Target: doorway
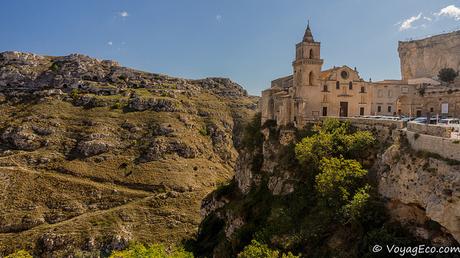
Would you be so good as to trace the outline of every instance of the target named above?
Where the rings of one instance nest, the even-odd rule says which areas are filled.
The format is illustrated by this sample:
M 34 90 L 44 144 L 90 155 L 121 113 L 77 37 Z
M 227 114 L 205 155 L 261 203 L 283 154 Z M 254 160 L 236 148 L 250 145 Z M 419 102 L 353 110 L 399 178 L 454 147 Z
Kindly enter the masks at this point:
M 339 116 L 342 117 L 348 117 L 348 102 L 340 102 L 340 112 Z
M 327 107 L 323 107 L 322 110 L 322 116 L 327 116 Z

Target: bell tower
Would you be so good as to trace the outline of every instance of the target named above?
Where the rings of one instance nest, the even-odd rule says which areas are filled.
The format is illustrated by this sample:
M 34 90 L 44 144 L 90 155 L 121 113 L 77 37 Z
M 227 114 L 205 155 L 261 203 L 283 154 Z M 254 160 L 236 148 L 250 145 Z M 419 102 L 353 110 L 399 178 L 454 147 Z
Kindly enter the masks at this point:
M 320 92 L 320 75 L 323 62 L 320 53 L 320 42 L 315 41 L 308 21 L 308 24 L 302 41 L 296 45 L 296 56 L 293 62 L 293 87 L 292 92 L 293 98 L 293 102 L 291 107 L 292 111 L 290 119 L 297 125 L 304 125 L 306 121 L 312 119 L 312 117 L 319 116 L 318 111 L 312 110 L 308 110 L 316 105 L 319 106 L 317 94 L 315 92 Z
M 296 57 L 293 63 L 293 67 L 295 79 L 294 86 L 319 86 L 319 77 L 321 70 L 323 62 L 320 53 L 320 42 L 315 42 L 308 21 L 308 24 L 302 41 L 296 45 Z

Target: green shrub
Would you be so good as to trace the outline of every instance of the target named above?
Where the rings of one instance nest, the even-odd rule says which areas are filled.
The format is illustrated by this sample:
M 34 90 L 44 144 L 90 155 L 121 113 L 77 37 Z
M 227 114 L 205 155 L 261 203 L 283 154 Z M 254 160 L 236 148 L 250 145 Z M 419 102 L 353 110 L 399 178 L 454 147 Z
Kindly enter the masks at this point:
M 118 76 L 118 80 L 119 79 L 123 81 L 127 81 L 128 77 L 125 75 L 122 75 Z
M 73 89 L 72 90 L 70 94 L 71 98 L 75 99 L 77 98 L 79 94 L 79 90 L 75 88 Z
M 168 252 L 164 246 L 159 244 L 154 244 L 147 246 L 137 243 L 133 243 L 135 244 L 130 244 L 128 248 L 124 250 L 120 251 L 114 251 L 110 256 L 110 258 L 193 258 L 193 254 L 185 251 L 181 248 L 172 250 Z
M 123 107 L 122 103 L 118 102 L 117 102 L 113 104 L 111 108 L 114 109 L 121 109 Z
M 199 129 L 199 133 L 203 136 L 208 136 L 209 134 L 209 133 L 206 126 L 204 126 Z
M 439 71 L 438 76 L 438 77 L 441 81 L 449 83 L 452 83 L 459 74 L 459 73 L 452 68 L 443 68 Z
M 27 252 L 28 251 L 22 250 L 18 250 L 20 251 L 16 251 L 16 252 L 9 255 L 4 258 L 32 258 L 34 257 Z
M 58 72 L 60 69 L 60 65 L 57 63 L 55 62 L 54 61 L 50 67 L 50 70 L 54 72 Z
M 293 253 L 282 254 L 277 250 L 270 249 L 267 245 L 263 244 L 261 244 L 257 241 L 256 240 L 252 240 L 250 245 L 246 246 L 242 252 L 238 254 L 238 258 L 280 258 L 278 257 L 285 258 L 294 258 L 299 257 L 292 254 Z

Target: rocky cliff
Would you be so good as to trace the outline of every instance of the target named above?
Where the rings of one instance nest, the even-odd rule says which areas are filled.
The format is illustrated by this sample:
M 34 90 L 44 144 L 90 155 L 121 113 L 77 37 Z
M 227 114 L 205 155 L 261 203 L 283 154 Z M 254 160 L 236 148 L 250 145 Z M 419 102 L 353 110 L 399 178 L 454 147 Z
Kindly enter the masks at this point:
M 273 125 L 266 125 L 261 131 L 261 144 L 257 147 L 245 148 L 239 157 L 234 179 L 231 184 L 212 193 L 202 202 L 202 213 L 205 217 L 197 241 L 197 253 L 218 257 L 230 257 L 241 250 L 251 239 L 255 239 L 277 249 L 301 254 L 307 257 L 375 257 L 369 248 L 374 244 L 384 244 L 453 246 L 459 244 L 459 190 L 458 162 L 443 159 L 430 153 L 422 153 L 411 150 L 403 132 L 390 127 L 359 125 L 359 130 L 372 132 L 378 140 L 376 144 L 359 155 L 359 163 L 369 171 L 368 179 L 376 191 L 372 194 L 376 198 L 368 201 L 366 209 L 357 222 L 333 219 L 337 214 L 331 216 L 326 208 L 317 202 L 318 195 L 316 187 L 312 186 L 316 176 L 313 164 L 302 165 L 297 160 L 294 151 L 294 144 L 304 137 L 313 135 L 312 130 L 285 129 L 277 128 Z M 315 152 L 322 152 L 321 147 L 317 146 Z
M 0 54 L 0 257 L 19 249 L 26 249 L 39 257 L 97 257 L 125 247 L 130 240 L 146 243 L 162 242 L 173 245 L 195 234 L 200 221 L 199 209 L 202 197 L 232 177 L 243 126 L 255 113 L 257 98 L 249 96 L 241 86 L 225 78 L 210 78 L 199 80 L 190 80 L 139 71 L 123 67 L 114 61 L 100 60 L 77 54 L 55 57 L 16 52 L 5 52 Z
M 404 223 L 411 223 L 417 225 L 414 232 L 420 237 L 431 240 L 434 242 L 442 245 L 445 240 L 435 231 L 425 228 L 420 225 L 425 225 L 431 220 L 439 224 L 439 228 L 450 234 L 460 243 L 460 176 L 458 172 L 460 168 L 459 162 L 450 160 L 446 160 L 436 155 L 428 153 L 418 153 L 410 149 L 405 140 L 406 135 L 403 133 L 398 136 L 398 141 L 392 145 L 382 154 L 378 164 L 378 188 L 381 195 L 389 199 L 389 210 L 397 219 Z
M 423 39 L 403 42 L 399 42 L 398 50 L 401 63 L 401 72 L 403 80 L 424 77 L 432 78 L 437 76 L 440 69 L 445 68 L 452 68 L 458 71 L 460 70 L 460 31 L 444 34 L 443 34 Z

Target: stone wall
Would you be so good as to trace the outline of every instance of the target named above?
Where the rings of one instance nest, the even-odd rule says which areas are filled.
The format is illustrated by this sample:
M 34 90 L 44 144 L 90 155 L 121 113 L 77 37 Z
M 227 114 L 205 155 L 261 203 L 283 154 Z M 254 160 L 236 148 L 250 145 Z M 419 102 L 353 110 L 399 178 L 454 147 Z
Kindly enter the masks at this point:
M 418 134 L 414 132 L 406 131 L 407 137 L 412 149 L 419 151 L 425 151 L 437 154 L 445 158 L 460 161 L 460 143 L 458 140 L 439 137 L 430 135 L 422 134 Z
M 446 138 L 450 138 L 451 136 L 451 132 L 452 132 L 451 128 L 441 126 L 425 124 L 421 124 L 410 122 L 411 123 L 407 123 L 407 130 L 416 133 L 423 134 L 440 137 Z
M 460 53 L 460 31 L 450 33 L 443 34 L 420 40 L 416 40 L 404 42 L 399 42 L 399 47 L 398 49 L 401 62 L 401 72 L 403 80 L 406 80 L 414 78 L 427 77 L 431 78 L 437 76 L 439 70 L 443 68 L 448 67 L 460 70 L 460 55 L 454 53 Z

